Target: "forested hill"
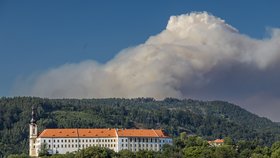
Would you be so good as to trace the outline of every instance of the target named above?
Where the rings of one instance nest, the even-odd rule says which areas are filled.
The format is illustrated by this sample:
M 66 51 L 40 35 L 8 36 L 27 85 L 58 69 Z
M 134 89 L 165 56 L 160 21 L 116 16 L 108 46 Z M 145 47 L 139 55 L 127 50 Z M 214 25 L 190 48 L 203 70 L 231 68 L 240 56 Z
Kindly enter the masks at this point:
M 279 125 L 265 118 L 259 117 L 235 105 L 226 102 L 216 101 L 209 101 L 205 102 L 188 99 L 184 100 L 169 98 L 162 101 L 156 101 L 151 98 L 123 99 L 53 99 L 47 99 L 27 97 L 17 97 L 13 98 L 0 98 L 0 156 L 15 153 L 28 153 L 28 125 L 31 115 L 31 106 L 34 105 L 37 110 L 37 115 L 39 130 L 46 128 L 77 128 L 81 127 L 86 128 L 114 128 L 163 128 L 171 135 L 175 136 L 184 131 L 190 134 L 195 134 L 208 139 L 222 138 L 227 136 L 237 140 L 255 140 L 260 144 L 271 145 L 274 141 L 279 140 L 280 133 L 280 129 Z

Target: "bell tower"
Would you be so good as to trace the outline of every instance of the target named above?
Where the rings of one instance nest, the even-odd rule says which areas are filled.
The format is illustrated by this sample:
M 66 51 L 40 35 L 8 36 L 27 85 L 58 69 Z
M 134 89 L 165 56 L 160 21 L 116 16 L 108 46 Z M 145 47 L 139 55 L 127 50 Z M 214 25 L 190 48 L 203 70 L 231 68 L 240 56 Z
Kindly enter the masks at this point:
M 38 135 L 38 131 L 37 130 L 38 128 L 36 122 L 36 118 L 35 109 L 33 105 L 32 108 L 32 116 L 29 126 L 29 156 L 33 157 L 37 157 L 38 155 L 36 145 L 36 139 Z

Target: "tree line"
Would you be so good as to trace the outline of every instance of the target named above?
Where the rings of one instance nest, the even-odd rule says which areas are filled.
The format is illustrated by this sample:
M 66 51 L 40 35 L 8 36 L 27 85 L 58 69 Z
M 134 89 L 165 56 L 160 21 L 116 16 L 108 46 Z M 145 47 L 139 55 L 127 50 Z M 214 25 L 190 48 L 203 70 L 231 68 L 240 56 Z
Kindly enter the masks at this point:
M 280 130 L 279 125 L 265 118 L 259 117 L 235 105 L 226 102 L 216 101 L 207 102 L 188 99 L 181 100 L 173 98 L 167 98 L 161 101 L 157 101 L 152 98 L 146 98 L 124 99 L 120 98 L 98 99 L 52 99 L 28 97 L 20 97 L 8 98 L 2 97 L 0 100 L 0 157 L 7 156 L 13 154 L 28 154 L 28 126 L 31 116 L 31 107 L 36 106 L 37 120 L 40 132 L 46 128 L 143 128 L 164 129 L 166 133 L 174 137 L 178 137 L 180 133 L 185 132 L 192 135 L 197 135 L 206 140 L 212 140 L 218 138 L 231 137 L 236 143 L 238 140 L 251 141 L 261 146 L 270 146 L 279 139 Z

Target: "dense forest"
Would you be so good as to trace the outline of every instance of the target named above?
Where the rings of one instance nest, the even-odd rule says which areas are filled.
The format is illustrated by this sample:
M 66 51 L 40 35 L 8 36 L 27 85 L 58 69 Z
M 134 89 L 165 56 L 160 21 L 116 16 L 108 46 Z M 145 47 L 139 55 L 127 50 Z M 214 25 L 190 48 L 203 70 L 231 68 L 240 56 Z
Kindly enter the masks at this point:
M 3 98 L 0 99 L 0 156 L 7 156 L 13 154 L 28 154 L 28 125 L 31 115 L 31 105 L 36 107 L 39 130 L 40 132 L 45 128 L 77 128 L 81 127 L 86 128 L 150 128 L 156 129 L 161 128 L 174 137 L 178 137 L 183 132 L 192 135 L 200 136 L 203 140 L 212 140 L 218 138 L 222 138 L 229 137 L 236 143 L 241 141 L 254 142 L 255 146 L 270 146 L 280 138 L 280 129 L 279 125 L 265 118 L 262 118 L 243 109 L 238 106 L 226 102 L 218 101 L 200 101 L 188 99 L 180 100 L 172 98 L 167 98 L 161 101 L 157 101 L 152 98 L 120 99 L 113 98 L 111 99 L 48 99 L 29 97 Z M 181 149 L 186 149 L 185 141 L 181 139 Z M 175 145 L 172 150 L 178 150 Z

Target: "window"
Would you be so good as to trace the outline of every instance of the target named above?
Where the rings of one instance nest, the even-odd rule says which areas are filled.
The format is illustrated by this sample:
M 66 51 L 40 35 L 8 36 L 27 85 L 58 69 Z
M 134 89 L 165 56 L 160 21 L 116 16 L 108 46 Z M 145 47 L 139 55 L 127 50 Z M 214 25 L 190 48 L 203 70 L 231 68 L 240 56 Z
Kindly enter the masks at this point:
M 123 138 L 121 141 L 124 142 Z
M 57 148 L 59 148 L 59 145 L 57 145 Z
M 59 143 L 59 140 L 56 141 Z
M 63 140 L 60 141 L 63 143 Z
M 91 139 L 89 139 L 89 142 L 91 142 Z
M 55 140 L 52 141 L 55 142 Z
M 126 138 L 126 143 L 128 141 Z
M 51 140 L 48 141 L 51 142 Z
M 49 145 L 49 148 L 51 148 L 51 145 Z
M 87 138 L 86 141 L 87 142 L 88 142 Z
M 46 143 L 46 140 L 44 140 L 44 143 Z

